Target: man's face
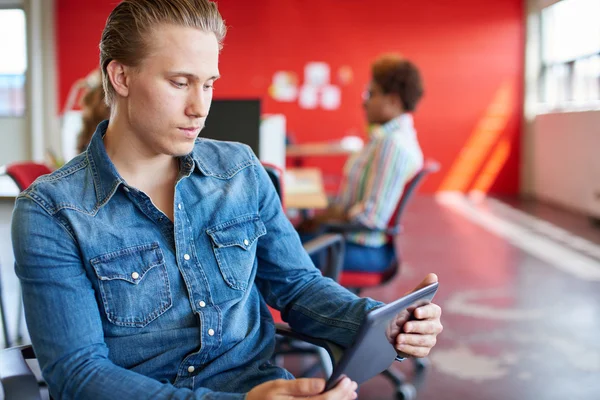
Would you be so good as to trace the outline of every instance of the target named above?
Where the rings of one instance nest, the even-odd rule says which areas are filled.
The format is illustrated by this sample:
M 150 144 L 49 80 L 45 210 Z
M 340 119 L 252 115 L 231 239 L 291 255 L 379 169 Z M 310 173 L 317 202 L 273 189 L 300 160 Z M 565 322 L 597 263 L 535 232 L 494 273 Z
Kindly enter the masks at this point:
M 211 105 L 214 81 L 219 77 L 218 63 L 219 47 L 215 35 L 193 28 L 169 25 L 164 25 L 159 27 L 147 38 L 149 45 L 147 54 L 138 67 L 132 70 L 127 98 L 126 98 L 128 118 L 133 136 L 132 141 L 139 151 L 148 156 L 163 155 L 179 156 L 191 153 L 196 138 L 203 127 Z
M 365 111 L 367 120 L 369 124 L 384 124 L 394 117 L 390 117 L 391 107 L 389 95 L 384 94 L 380 86 L 376 82 L 371 82 L 368 87 L 364 95 L 363 104 Z

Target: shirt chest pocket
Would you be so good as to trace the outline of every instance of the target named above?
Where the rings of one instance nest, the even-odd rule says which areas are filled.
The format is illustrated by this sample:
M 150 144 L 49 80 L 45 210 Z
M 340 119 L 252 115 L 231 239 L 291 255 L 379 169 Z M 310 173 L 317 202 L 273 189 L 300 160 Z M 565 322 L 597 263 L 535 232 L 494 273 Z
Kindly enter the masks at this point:
M 157 242 L 123 249 L 94 258 L 90 260 L 97 276 L 100 293 L 105 312 L 108 320 L 115 325 L 123 326 L 144 327 L 171 307 L 172 300 L 164 256 Z
M 210 237 L 213 244 L 213 250 L 221 273 L 223 278 L 229 287 L 238 290 L 246 290 L 248 286 L 253 267 L 255 262 L 257 242 L 258 238 L 266 234 L 266 228 L 258 215 L 242 217 L 223 223 L 211 228 L 206 231 Z

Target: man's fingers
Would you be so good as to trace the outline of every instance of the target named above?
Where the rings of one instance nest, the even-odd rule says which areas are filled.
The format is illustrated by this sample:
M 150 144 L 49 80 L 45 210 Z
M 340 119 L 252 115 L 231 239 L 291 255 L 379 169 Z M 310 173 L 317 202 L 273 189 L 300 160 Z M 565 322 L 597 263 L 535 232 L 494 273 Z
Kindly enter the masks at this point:
M 404 345 L 408 346 L 423 347 L 432 347 L 436 344 L 437 340 L 436 335 L 411 334 L 402 334 L 397 336 L 396 345 L 397 349 L 404 352 L 405 351 L 399 348 Z
M 415 318 L 419 320 L 432 319 L 440 319 L 442 312 L 441 307 L 434 303 L 430 303 L 419 307 L 415 309 L 413 314 Z
M 433 283 L 438 282 L 438 278 L 436 274 L 432 273 L 428 273 L 425 277 L 421 282 L 420 284 L 416 286 L 413 290 L 410 291 L 406 294 L 416 291 Z
M 314 398 L 314 400 L 352 400 L 357 398 L 356 390 L 358 385 L 345 376 L 334 388 Z
M 400 346 L 396 346 L 396 350 L 404 354 L 405 355 L 419 358 L 426 357 L 429 353 L 431 349 L 430 347 L 424 347 L 408 345 L 405 344 Z
M 417 308 L 412 312 L 412 316 L 417 320 L 439 320 L 441 316 L 442 312 L 441 307 L 434 303 L 428 303 Z M 398 326 L 403 326 L 404 322 L 409 318 L 403 318 L 399 317 L 396 322 Z
M 439 322 L 439 320 L 426 320 L 422 321 L 410 321 L 404 324 L 402 328 L 402 332 L 409 334 L 424 334 L 428 335 L 431 334 L 436 335 L 442 332 L 443 326 Z
M 287 395 L 291 397 L 304 396 L 312 396 L 317 395 L 323 391 L 325 387 L 325 382 L 323 379 L 313 378 L 300 378 L 302 379 L 290 380 L 279 380 L 275 381 L 276 389 L 276 393 L 282 395 Z

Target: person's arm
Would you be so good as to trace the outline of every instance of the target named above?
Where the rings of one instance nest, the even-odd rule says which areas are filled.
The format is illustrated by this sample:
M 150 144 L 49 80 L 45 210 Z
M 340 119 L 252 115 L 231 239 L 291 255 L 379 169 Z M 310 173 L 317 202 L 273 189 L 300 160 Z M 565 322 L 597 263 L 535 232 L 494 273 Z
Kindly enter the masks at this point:
M 370 228 L 377 228 L 384 229 L 392 216 L 401 197 L 406 183 L 419 168 L 418 159 L 407 150 L 400 145 L 391 137 L 379 138 L 368 167 L 366 171 L 364 195 L 362 201 L 352 206 L 348 211 L 348 219 L 359 223 Z
M 109 360 L 107 347 L 105 343 L 100 313 L 93 289 L 81 261 L 76 239 L 71 234 L 66 225 L 25 194 L 17 199 L 12 221 L 12 238 L 15 257 L 15 269 L 21 283 L 28 327 L 35 352 L 50 390 L 52 397 L 63 400 L 74 399 L 192 399 L 238 400 L 244 398 L 244 394 L 219 393 L 201 389 L 194 391 L 159 382 L 153 379 L 117 366 Z
M 283 212 L 280 200 L 264 169 L 256 166 L 260 216 L 267 229 L 267 233 L 259 239 L 257 248 L 258 266 L 256 284 L 269 305 L 283 312 L 282 316 L 294 330 L 311 336 L 327 339 L 346 347 L 351 344 L 367 311 L 382 304 L 371 299 L 358 297 L 328 278 L 323 277 L 303 248 L 297 233 Z

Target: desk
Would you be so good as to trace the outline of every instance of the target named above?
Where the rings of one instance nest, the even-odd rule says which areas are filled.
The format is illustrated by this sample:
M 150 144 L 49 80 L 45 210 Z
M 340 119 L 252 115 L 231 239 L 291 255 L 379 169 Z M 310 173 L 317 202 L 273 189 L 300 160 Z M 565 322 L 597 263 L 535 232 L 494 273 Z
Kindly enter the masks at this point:
M 296 157 L 311 156 L 326 156 L 349 155 L 361 150 L 354 148 L 350 148 L 342 146 L 341 142 L 334 142 L 328 143 L 318 142 L 316 143 L 309 143 L 287 146 L 286 151 L 286 156 Z
M 328 205 L 328 200 L 324 190 L 321 171 L 317 168 L 290 168 L 285 171 L 284 192 L 285 204 L 287 208 L 302 209 L 302 210 L 311 209 L 325 209 Z

